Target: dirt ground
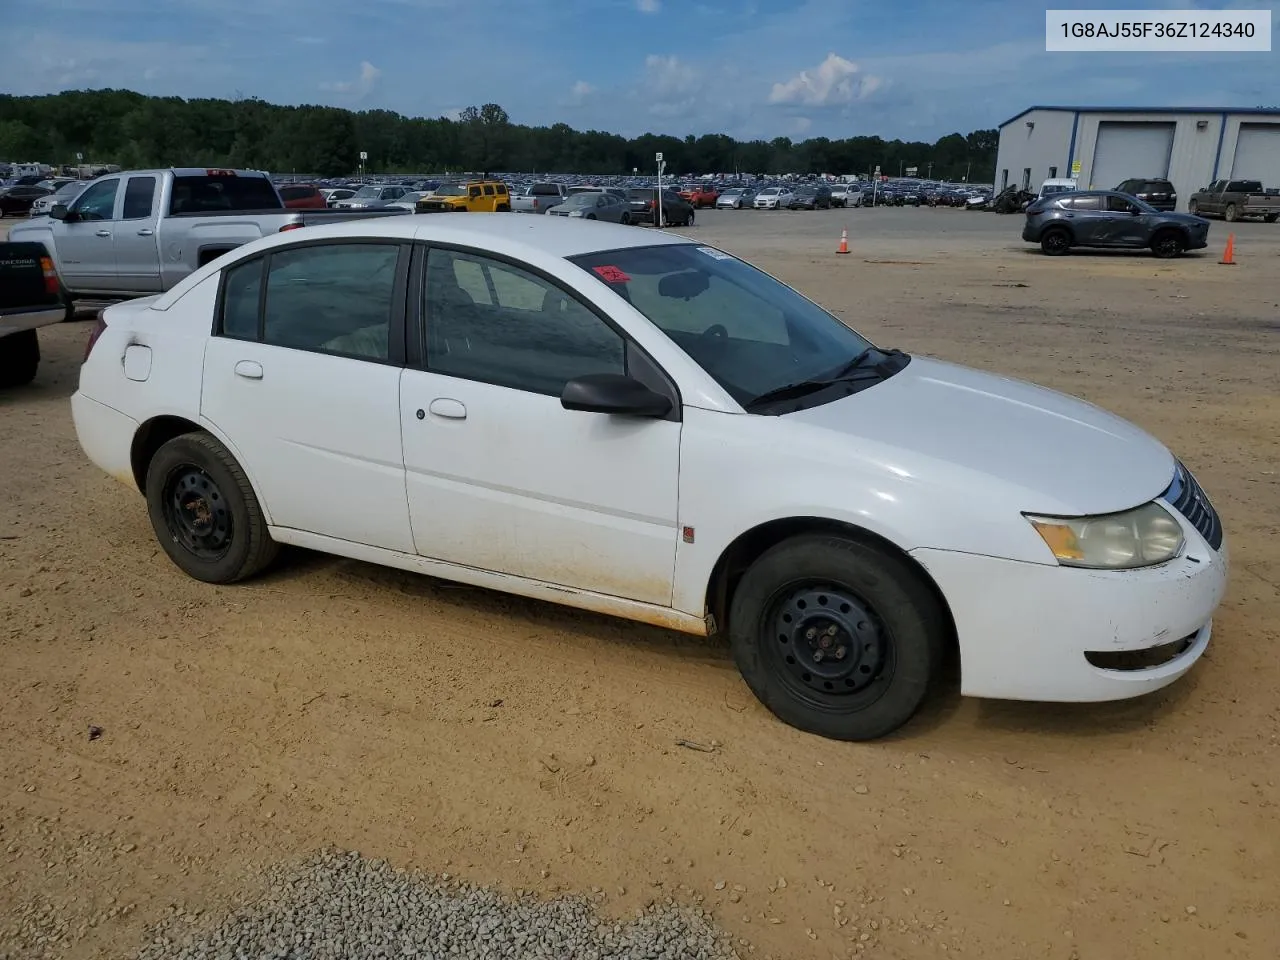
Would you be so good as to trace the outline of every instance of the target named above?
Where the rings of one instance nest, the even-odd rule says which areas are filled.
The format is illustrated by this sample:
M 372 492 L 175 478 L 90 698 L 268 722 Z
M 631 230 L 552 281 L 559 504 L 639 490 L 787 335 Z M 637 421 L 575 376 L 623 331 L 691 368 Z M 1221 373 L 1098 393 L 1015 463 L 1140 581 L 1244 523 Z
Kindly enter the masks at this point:
M 30 933 L 17 937 L 15 916 L 59 918 L 74 932 L 73 958 L 124 956 L 174 904 L 211 912 L 245 889 L 247 870 L 334 843 L 402 864 L 550 894 L 603 888 L 608 911 L 631 910 L 654 896 L 704 902 L 757 956 L 1121 960 L 1273 958 L 1280 954 L 1280 657 L 1280 395 L 1280 225 L 1235 224 L 1237 267 L 1218 265 L 1227 225 L 1214 223 L 1210 250 L 1168 264 L 1141 254 L 1084 254 L 1050 260 L 1019 241 L 1020 218 L 947 210 L 883 209 L 810 213 L 705 212 L 694 230 L 804 289 L 878 342 L 1023 377 L 1085 397 L 1148 428 L 1188 462 L 1221 510 L 1231 541 L 1233 576 L 1208 655 L 1185 680 L 1145 700 L 1086 706 L 977 702 L 948 691 L 897 737 L 865 745 L 831 743 L 784 727 L 751 698 L 722 645 L 335 558 L 292 551 L 267 577 L 228 589 L 187 580 L 156 547 L 140 496 L 99 473 L 79 452 L 68 411 L 88 324 L 65 324 L 40 333 L 46 359 L 35 385 L 0 396 L 0 956 L 46 956 Z M 676 738 L 721 744 L 712 754 L 676 747 Z M 833 255 L 846 225 L 854 254 Z

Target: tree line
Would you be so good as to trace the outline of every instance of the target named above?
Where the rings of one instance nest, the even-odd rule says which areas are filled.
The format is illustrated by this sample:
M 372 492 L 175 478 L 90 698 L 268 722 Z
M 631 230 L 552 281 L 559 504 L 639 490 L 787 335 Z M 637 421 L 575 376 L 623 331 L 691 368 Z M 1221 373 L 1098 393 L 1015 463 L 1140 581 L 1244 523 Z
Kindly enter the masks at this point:
M 504 171 L 621 174 L 654 172 L 656 153 L 663 152 L 669 173 L 736 172 L 744 174 L 815 173 L 871 173 L 878 165 L 886 175 L 899 175 L 911 166 L 934 178 L 991 182 L 999 133 L 995 129 L 949 134 L 932 143 L 863 136 L 835 140 L 820 136 L 796 142 L 786 137 L 742 142 L 723 134 L 678 137 L 648 133 L 632 139 L 598 130 L 577 131 L 562 123 L 546 126 L 517 125 L 497 103 L 466 108 L 457 119 L 409 117 L 387 110 L 354 111 L 319 105 L 285 106 L 250 97 L 231 100 L 146 96 L 126 89 L 69 91 L 45 96 L 0 95 L 0 159 L 72 164 L 79 152 L 87 163 L 113 163 L 129 169 L 176 165 L 223 166 L 330 177 L 354 174 L 362 151 L 368 156 L 364 169 L 375 174 Z

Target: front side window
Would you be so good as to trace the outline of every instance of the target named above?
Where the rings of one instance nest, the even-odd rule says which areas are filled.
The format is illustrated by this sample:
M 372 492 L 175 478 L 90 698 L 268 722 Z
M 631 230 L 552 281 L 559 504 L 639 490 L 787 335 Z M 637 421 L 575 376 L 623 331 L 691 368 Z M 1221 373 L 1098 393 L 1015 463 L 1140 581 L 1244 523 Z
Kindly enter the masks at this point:
M 720 250 L 688 244 L 669 244 L 625 249 L 576 257 L 571 260 L 619 294 L 668 336 L 739 402 L 744 404 L 781 387 L 825 375 L 871 348 L 872 344 L 815 303 L 769 275 Z
M 88 221 L 113 220 L 115 204 L 119 181 L 113 178 L 112 180 L 98 182 L 86 189 L 75 204 L 75 211 L 81 220 Z
M 626 346 L 622 336 L 576 299 L 554 283 L 515 265 L 481 256 L 433 248 L 428 257 L 424 298 L 428 368 L 433 372 L 558 397 L 568 380 L 591 373 L 626 373 Z
M 337 243 L 278 250 L 262 258 L 230 267 L 224 280 L 221 334 L 242 339 L 257 339 L 272 345 L 378 361 L 390 360 L 390 333 L 396 299 L 399 245 L 385 243 Z M 265 301 L 260 295 L 265 273 L 266 291 Z

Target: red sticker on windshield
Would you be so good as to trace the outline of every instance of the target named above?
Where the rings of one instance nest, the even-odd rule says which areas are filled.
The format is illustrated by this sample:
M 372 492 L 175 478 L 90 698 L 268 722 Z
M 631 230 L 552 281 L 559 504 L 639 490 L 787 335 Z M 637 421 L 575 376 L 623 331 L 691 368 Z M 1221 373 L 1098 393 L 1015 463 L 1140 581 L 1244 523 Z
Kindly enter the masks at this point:
M 603 266 L 597 266 L 592 269 L 607 283 L 628 283 L 631 279 L 629 276 L 616 266 L 607 265 Z

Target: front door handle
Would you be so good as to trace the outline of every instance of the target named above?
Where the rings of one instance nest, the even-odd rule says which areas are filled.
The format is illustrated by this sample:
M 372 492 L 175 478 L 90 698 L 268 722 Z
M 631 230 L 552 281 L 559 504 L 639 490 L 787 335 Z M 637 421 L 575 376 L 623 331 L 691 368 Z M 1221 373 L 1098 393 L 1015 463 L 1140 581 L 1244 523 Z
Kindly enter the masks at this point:
M 255 361 L 243 360 L 237 363 L 234 368 L 235 374 L 246 379 L 254 379 L 259 380 L 263 378 L 263 369 L 260 363 Z
M 110 231 L 104 229 L 96 231 L 95 236 L 102 238 L 110 238 L 112 234 Z
M 137 236 L 154 236 L 154 231 L 149 228 L 142 228 L 137 231 Z
M 448 398 L 437 398 L 430 403 L 429 409 L 432 414 L 443 418 L 459 420 L 467 418 L 466 408 L 461 402 Z

